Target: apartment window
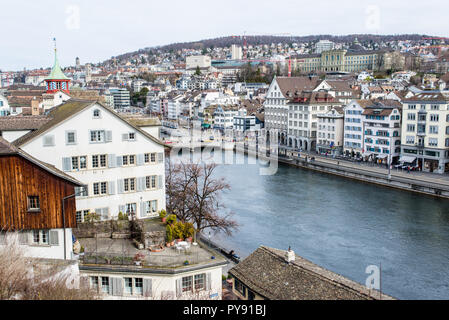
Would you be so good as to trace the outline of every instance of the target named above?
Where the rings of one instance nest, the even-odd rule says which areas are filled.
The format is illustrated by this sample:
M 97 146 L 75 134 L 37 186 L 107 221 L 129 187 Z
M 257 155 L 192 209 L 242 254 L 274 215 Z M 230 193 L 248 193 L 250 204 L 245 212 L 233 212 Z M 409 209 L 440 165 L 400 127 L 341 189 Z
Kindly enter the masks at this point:
M 93 130 L 91 131 L 90 132 L 90 142 L 95 142 L 93 143 L 101 142 L 105 142 L 105 131 L 103 130 Z
M 124 290 L 125 294 L 132 295 L 143 295 L 143 279 L 141 278 L 124 278 L 125 282 L 125 286 Z
M 99 283 L 98 278 L 97 276 L 91 276 L 90 279 L 90 287 L 96 291 L 98 292 L 99 287 Z
M 122 135 L 122 140 L 125 141 L 134 141 L 136 140 L 136 136 L 135 132 L 128 132 L 130 133 L 126 133 Z
M 109 293 L 109 277 L 101 277 L 101 291 L 105 293 Z
M 187 276 L 189 277 L 183 277 L 182 280 L 182 292 L 191 292 L 193 288 L 192 285 L 192 276 Z
M 35 245 L 48 245 L 49 243 L 49 231 L 47 230 L 33 230 L 33 236 L 32 243 Z
M 107 166 L 107 155 L 103 154 L 104 155 L 93 155 L 92 158 L 92 167 L 95 168 L 106 168 Z
M 414 144 L 415 142 L 415 137 L 413 136 L 406 136 L 406 143 L 409 144 Z
M 429 109 L 434 110 L 439 110 L 439 105 L 431 105 L 431 108 Z
M 416 105 L 408 105 L 408 109 L 411 110 L 416 110 Z
M 438 122 L 439 120 L 439 115 L 437 114 L 431 114 L 430 117 L 430 121 L 434 122 Z
M 129 203 L 127 204 L 126 205 L 126 213 L 129 214 L 135 214 L 136 212 L 136 203 Z
M 70 131 L 66 133 L 66 144 L 76 144 L 76 132 L 74 131 Z
M 100 115 L 100 110 L 98 109 L 94 109 L 93 112 L 93 118 L 100 118 L 101 114 Z
M 135 191 L 136 178 L 126 178 L 128 179 L 124 179 L 124 191 L 127 192 Z
M 39 196 L 28 196 L 28 210 L 31 211 L 40 211 L 40 209 Z
M 429 126 L 429 133 L 434 134 L 438 134 L 438 126 Z
M 416 118 L 416 114 L 414 113 L 408 113 L 407 115 L 407 119 L 410 120 L 415 120 Z
M 82 170 L 87 168 L 87 156 L 77 156 L 75 157 L 71 157 L 71 162 L 72 170 Z
M 203 274 L 199 274 L 194 276 L 194 284 L 195 290 L 204 290 L 205 288 L 206 276 L 203 272 Z
M 152 175 L 154 176 L 147 176 L 146 179 L 146 189 L 155 189 L 156 187 L 156 175 Z
M 94 195 L 106 195 L 107 193 L 107 182 L 98 182 L 93 184 L 93 191 Z
M 123 157 L 122 155 L 123 162 L 123 166 L 134 165 L 135 165 L 135 157 L 136 159 L 135 155 L 124 155 Z
M 438 144 L 438 139 L 434 138 L 429 138 L 428 145 L 431 146 L 437 146 Z
M 415 130 L 415 125 L 413 124 L 408 124 L 407 127 L 407 131 L 410 132 L 414 132 Z
M 157 212 L 157 200 L 146 201 L 146 209 L 145 211 L 147 215 L 149 214 L 153 214 Z
M 84 210 L 82 211 L 76 211 L 76 219 L 77 223 L 81 223 L 85 221 L 85 219 L 89 213 L 89 210 Z

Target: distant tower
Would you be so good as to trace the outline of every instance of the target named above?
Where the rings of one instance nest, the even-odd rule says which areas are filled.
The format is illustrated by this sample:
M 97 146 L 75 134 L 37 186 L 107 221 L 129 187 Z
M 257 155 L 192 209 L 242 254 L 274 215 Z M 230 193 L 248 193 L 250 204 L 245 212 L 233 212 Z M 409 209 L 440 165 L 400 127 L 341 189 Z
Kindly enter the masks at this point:
M 54 49 L 55 55 L 54 65 L 49 76 L 45 79 L 47 91 L 47 93 L 54 93 L 60 90 L 68 94 L 69 94 L 69 85 L 70 79 L 63 73 L 61 69 L 57 57 L 56 40 L 54 37 L 55 47 Z
M 79 57 L 76 57 L 76 69 L 79 70 L 80 68 L 80 61 Z

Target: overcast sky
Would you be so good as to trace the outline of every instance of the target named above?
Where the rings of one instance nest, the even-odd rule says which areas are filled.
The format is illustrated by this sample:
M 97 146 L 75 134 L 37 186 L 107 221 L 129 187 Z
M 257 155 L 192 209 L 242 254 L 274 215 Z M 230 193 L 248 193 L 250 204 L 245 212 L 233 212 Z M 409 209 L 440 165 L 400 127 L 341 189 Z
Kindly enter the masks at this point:
M 449 5 L 448 0 L 378 0 L 366 1 L 362 0 L 318 1 L 270 0 L 222 0 L 218 1 L 194 0 L 185 1 L 171 0 L 122 1 L 108 0 L 61 0 L 57 1 L 43 0 L 30 1 L 14 0 L 0 3 L 0 70 L 4 71 L 48 67 L 53 64 L 52 43 L 53 36 L 57 38 L 59 60 L 62 66 L 74 65 L 76 56 L 81 58 L 81 63 L 92 62 L 96 63 L 117 55 L 142 48 L 179 42 L 193 41 L 231 35 L 254 34 L 283 34 L 287 33 L 295 35 L 328 34 L 338 35 L 367 33 L 380 34 L 398 34 L 409 33 L 430 34 L 438 36 L 449 36 L 449 20 L 447 16 Z

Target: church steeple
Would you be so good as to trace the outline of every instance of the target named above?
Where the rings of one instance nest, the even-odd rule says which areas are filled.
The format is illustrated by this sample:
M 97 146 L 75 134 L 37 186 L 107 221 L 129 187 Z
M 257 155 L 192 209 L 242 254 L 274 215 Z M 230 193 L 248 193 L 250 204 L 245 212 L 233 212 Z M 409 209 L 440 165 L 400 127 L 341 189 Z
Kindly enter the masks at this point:
M 54 60 L 54 64 L 50 74 L 45 80 L 46 81 L 47 93 L 54 93 L 60 90 L 68 94 L 69 94 L 69 84 L 70 80 L 61 70 L 57 56 L 56 39 L 54 38 L 55 47 L 54 48 L 54 53 L 55 57 Z

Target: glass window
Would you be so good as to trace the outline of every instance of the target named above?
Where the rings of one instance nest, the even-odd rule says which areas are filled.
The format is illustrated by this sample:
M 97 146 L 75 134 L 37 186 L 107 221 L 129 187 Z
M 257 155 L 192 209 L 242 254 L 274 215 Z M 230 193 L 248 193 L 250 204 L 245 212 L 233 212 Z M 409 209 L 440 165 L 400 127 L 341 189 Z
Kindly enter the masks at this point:
M 109 277 L 101 277 L 101 286 L 102 292 L 107 293 L 109 293 Z
M 132 278 L 124 278 L 125 282 L 125 286 L 124 290 L 126 294 L 132 295 L 133 293 L 133 283 Z
M 192 276 L 187 276 L 189 277 L 183 277 L 182 280 L 182 292 L 188 292 L 192 291 Z
M 199 274 L 194 276 L 194 280 L 195 290 L 204 290 L 205 288 L 205 274 L 203 273 L 204 274 Z
M 98 287 L 99 283 L 98 278 L 97 276 L 91 276 L 90 279 L 90 287 L 95 290 L 98 291 Z
M 39 196 L 28 196 L 28 210 L 38 210 L 40 209 Z
M 143 295 L 143 279 L 141 278 L 136 278 L 134 279 L 135 281 L 135 294 L 139 295 Z

